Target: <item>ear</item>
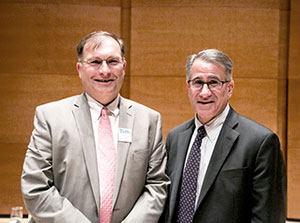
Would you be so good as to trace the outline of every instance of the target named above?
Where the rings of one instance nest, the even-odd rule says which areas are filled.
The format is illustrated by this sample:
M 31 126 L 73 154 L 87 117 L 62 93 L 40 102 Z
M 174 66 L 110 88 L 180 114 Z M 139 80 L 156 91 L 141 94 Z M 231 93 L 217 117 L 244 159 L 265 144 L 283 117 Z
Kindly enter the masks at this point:
M 76 63 L 76 68 L 78 72 L 79 77 L 81 78 L 81 74 L 82 64 L 79 62 Z
M 123 65 L 123 69 L 122 76 L 124 77 L 126 73 L 125 71 L 127 64 L 127 62 L 124 58 L 123 63 L 122 67 Z
M 233 93 L 234 87 L 234 82 L 232 79 L 228 84 L 228 93 L 229 97 L 231 97 Z
M 186 86 L 189 90 L 190 86 L 187 80 L 186 81 Z
M 127 62 L 124 57 L 123 63 L 123 67 L 124 71 L 127 65 Z

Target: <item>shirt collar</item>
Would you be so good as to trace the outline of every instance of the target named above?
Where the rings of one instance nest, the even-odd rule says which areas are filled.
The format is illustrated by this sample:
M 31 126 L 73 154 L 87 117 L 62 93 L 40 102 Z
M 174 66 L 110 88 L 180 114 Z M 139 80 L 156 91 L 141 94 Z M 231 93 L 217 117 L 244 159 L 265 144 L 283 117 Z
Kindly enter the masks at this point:
M 218 126 L 224 125 L 223 124 L 229 112 L 230 107 L 228 103 L 225 108 L 221 114 L 220 114 L 216 117 L 204 125 L 207 135 L 210 140 L 214 140 L 214 137 L 218 136 L 218 133 L 217 135 L 215 134 L 214 133 Z M 203 125 L 198 119 L 197 116 L 197 114 L 195 114 L 195 123 L 196 129 L 197 129 Z
M 104 106 L 93 98 L 86 93 L 87 98 L 89 106 L 91 110 L 92 114 L 93 117 L 91 118 L 95 118 L 98 120 L 100 117 L 101 111 Z M 120 96 L 118 93 L 118 95 L 107 107 L 109 111 L 109 115 L 116 117 L 119 115 L 119 104 Z

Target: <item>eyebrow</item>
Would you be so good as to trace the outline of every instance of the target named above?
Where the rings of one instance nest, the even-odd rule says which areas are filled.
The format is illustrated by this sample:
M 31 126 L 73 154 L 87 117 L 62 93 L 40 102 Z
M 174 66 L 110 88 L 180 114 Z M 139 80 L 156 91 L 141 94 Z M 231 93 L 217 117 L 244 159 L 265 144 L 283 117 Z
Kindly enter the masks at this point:
M 210 80 L 214 79 L 219 80 L 220 80 L 217 76 L 211 75 L 212 76 L 208 76 L 207 79 Z M 198 79 L 202 80 L 204 79 L 200 76 L 197 76 L 191 80 L 197 80 Z
M 117 56 L 110 56 L 105 59 L 103 59 L 99 57 L 93 57 L 86 59 L 89 60 L 101 60 L 114 59 L 121 59 L 121 57 Z

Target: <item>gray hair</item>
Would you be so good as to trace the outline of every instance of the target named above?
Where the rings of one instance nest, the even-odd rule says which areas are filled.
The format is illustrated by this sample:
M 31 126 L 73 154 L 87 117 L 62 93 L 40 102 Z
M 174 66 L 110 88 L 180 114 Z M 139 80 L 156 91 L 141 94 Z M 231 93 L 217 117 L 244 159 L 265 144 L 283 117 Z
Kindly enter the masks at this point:
M 87 41 L 90 39 L 95 38 L 96 42 L 93 47 L 93 48 L 97 48 L 105 38 L 109 37 L 112 38 L 119 44 L 121 52 L 122 59 L 124 58 L 125 52 L 125 48 L 122 40 L 120 39 L 115 35 L 111 33 L 104 31 L 96 31 L 89 34 L 82 39 L 80 41 L 78 45 L 77 46 L 77 51 L 78 61 L 82 61 L 83 51 Z
M 225 77 L 226 81 L 228 81 L 232 80 L 232 76 L 233 64 L 230 58 L 224 53 L 218 50 L 214 49 L 208 49 L 202 51 L 197 54 L 190 55 L 187 60 L 186 67 L 186 76 L 187 80 L 189 80 L 191 76 L 191 68 L 195 60 L 199 58 L 200 59 L 206 62 L 211 63 L 217 63 L 223 65 L 225 68 L 226 75 Z

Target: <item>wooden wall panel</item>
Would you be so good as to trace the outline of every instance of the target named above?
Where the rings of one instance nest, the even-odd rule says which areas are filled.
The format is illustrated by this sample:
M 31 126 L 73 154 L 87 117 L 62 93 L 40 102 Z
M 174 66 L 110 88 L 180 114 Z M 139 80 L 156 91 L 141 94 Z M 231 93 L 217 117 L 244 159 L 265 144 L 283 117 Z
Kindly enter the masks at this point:
M 225 7 L 250 8 L 261 8 L 288 9 L 289 7 L 289 1 L 285 0 L 242 0 L 244 1 L 238 0 L 209 0 L 211 1 L 205 0 L 132 0 L 132 5 L 135 7 L 151 7 L 155 6 L 164 7 L 200 7 L 198 6 L 205 7 L 209 6 L 220 7 Z
M 289 72 L 288 107 L 288 117 L 287 142 L 288 176 L 288 217 L 291 219 L 300 219 L 300 87 L 300 66 L 299 62 L 300 54 L 300 45 L 299 41 L 300 37 L 300 2 L 296 0 L 291 0 L 290 27 L 290 34 L 289 57 Z
M 120 8 L 116 7 L 101 7 L 101 5 L 63 4 L 57 4 L 9 3 L 1 3 L 0 16 L 0 34 L 1 38 L 0 45 L 1 52 L 0 59 L 1 72 L 5 73 L 48 74 L 56 73 L 61 74 L 65 74 L 76 73 L 75 64 L 77 60 L 76 47 L 81 38 L 85 35 L 96 30 L 108 30 L 120 35 Z
M 163 130 L 164 138 L 166 138 L 168 131 L 187 120 L 192 118 L 194 114 L 188 98 L 187 92 L 187 88 L 185 82 L 185 77 L 165 77 L 163 78 L 155 76 L 143 77 L 138 76 L 130 77 L 131 83 L 131 92 L 130 97 L 135 100 L 152 108 L 160 112 L 162 116 L 163 126 Z
M 130 94 L 130 63 L 131 39 L 131 31 L 130 33 L 131 27 L 131 0 L 122 0 L 121 3 L 121 33 L 120 35 L 123 41 L 125 48 L 125 56 L 127 63 L 125 71 L 126 74 L 124 80 L 121 90 L 121 95 L 128 98 Z
M 251 79 L 249 78 L 245 79 L 239 78 L 235 78 L 235 88 L 233 93 L 233 97 L 230 99 L 230 103 L 234 109 L 235 109 L 240 113 L 258 122 L 259 123 L 263 123 L 275 132 L 279 131 L 278 130 L 277 121 L 278 117 L 277 100 L 277 89 L 278 81 L 275 79 Z
M 234 8 L 194 7 L 168 7 L 150 7 L 144 8 L 140 7 L 134 8 L 132 10 L 131 60 L 132 66 L 131 75 L 142 75 L 175 76 L 184 75 L 184 69 L 186 57 L 191 54 L 207 48 L 217 48 L 227 53 L 232 58 L 235 63 L 234 77 L 269 78 L 276 78 L 278 75 L 278 51 L 280 11 L 275 9 Z
M 298 78 L 293 78 L 289 79 L 289 102 L 288 115 L 289 113 L 288 120 L 288 148 L 287 152 L 288 168 L 288 217 L 291 219 L 300 219 L 300 158 L 300 99 L 300 74 Z
M 295 148 L 291 147 L 288 147 L 288 154 L 287 158 L 288 164 L 288 196 L 287 211 L 288 209 L 287 215 L 288 219 L 295 219 L 300 220 L 300 206 L 299 202 L 300 186 L 300 167 L 299 163 L 300 159 L 300 147 Z
M 289 147 L 298 148 L 300 149 L 300 87 L 299 89 L 300 83 L 300 77 L 296 79 L 292 79 L 294 78 L 289 79 L 289 106 L 288 127 L 288 145 Z
M 37 105 L 59 99 L 76 94 L 81 93 L 82 89 L 80 80 L 77 75 L 36 75 L 14 74 L 0 74 L 0 83 L 3 83 L 0 88 L 0 94 L 6 97 L 0 97 L 0 105 L 1 109 L 0 118 L 0 129 L 2 130 L 0 136 L 0 142 L 7 143 L 24 143 L 29 142 L 29 137 L 33 128 L 33 116 Z
M 120 0 L 64 0 L 66 1 L 58 0 L 1 0 L 2 3 L 30 3 L 39 4 L 37 3 L 46 4 L 66 4 L 71 5 L 69 4 L 78 5 L 84 5 L 82 6 L 88 5 L 93 6 L 91 5 L 100 6 L 109 6 L 120 7 L 121 3 Z
M 300 53 L 300 43 L 299 39 L 300 33 L 300 2 L 296 0 L 291 0 L 290 24 L 290 29 L 289 50 L 289 79 L 300 79 L 300 73 L 299 69 L 300 65 L 299 63 Z
M 285 10 L 287 6 L 283 1 L 245 1 L 237 5 L 237 1 L 227 1 L 223 4 L 219 1 L 212 1 L 208 3 L 204 1 L 177 1 L 173 4 L 167 1 L 133 1 L 132 5 L 131 44 L 131 88 L 130 95 L 132 99 L 143 101 L 137 88 L 135 79 L 139 77 L 140 83 L 142 78 L 146 81 L 150 77 L 157 77 L 162 85 L 169 86 L 170 78 L 185 78 L 185 64 L 187 56 L 207 48 L 216 48 L 222 50 L 231 57 L 234 63 L 234 78 L 237 82 L 236 90 L 231 101 L 237 111 L 267 126 L 278 133 L 284 149 L 285 145 L 285 123 L 278 122 L 278 118 L 285 120 L 286 100 L 284 96 L 286 81 L 286 64 L 279 61 L 286 61 L 287 42 L 282 43 L 287 35 L 287 22 L 288 14 Z M 169 110 L 176 107 L 169 97 L 165 97 L 164 101 L 154 96 L 149 106 L 157 107 L 164 118 L 164 133 L 170 131 L 167 127 L 176 126 L 173 120 L 181 120 L 181 112 L 171 118 L 168 114 Z M 159 89 L 156 83 L 143 90 L 153 92 Z M 167 89 L 171 94 L 177 92 L 177 85 Z M 279 83 L 278 78 L 282 79 L 283 84 Z M 258 2 L 262 4 L 260 8 Z M 279 84 L 283 89 L 279 89 Z
M 95 30 L 106 30 L 120 35 L 120 24 L 121 12 L 119 0 L 109 1 L 82 0 L 64 1 L 52 0 L 46 1 L 40 0 L 19 1 L 15 0 L 9 1 L 0 1 L 0 67 L 0 108 L 0 162 L 1 166 L 0 173 L 0 214 L 9 214 L 11 206 L 22 205 L 22 199 L 20 191 L 20 177 L 25 153 L 33 127 L 33 119 L 35 107 L 40 104 L 59 99 L 82 92 L 81 84 L 75 66 L 77 61 L 76 46 L 83 36 Z

